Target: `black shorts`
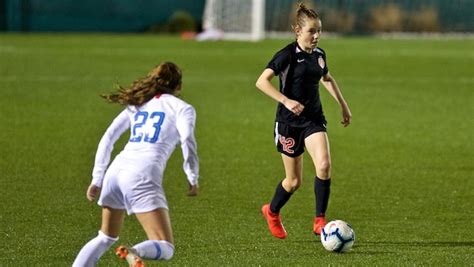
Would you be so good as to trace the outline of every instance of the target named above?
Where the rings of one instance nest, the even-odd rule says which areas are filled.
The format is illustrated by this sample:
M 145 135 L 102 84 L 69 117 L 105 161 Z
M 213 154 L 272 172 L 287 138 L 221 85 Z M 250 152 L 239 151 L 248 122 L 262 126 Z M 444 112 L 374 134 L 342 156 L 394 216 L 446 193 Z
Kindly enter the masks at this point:
M 301 155 L 304 151 L 305 142 L 305 138 L 315 133 L 320 132 L 326 132 L 326 124 L 322 122 L 318 124 L 318 123 L 311 122 L 308 126 L 304 127 L 294 127 L 284 123 L 280 122 L 275 122 L 275 129 L 274 133 L 275 143 L 278 151 L 290 157 L 297 157 Z

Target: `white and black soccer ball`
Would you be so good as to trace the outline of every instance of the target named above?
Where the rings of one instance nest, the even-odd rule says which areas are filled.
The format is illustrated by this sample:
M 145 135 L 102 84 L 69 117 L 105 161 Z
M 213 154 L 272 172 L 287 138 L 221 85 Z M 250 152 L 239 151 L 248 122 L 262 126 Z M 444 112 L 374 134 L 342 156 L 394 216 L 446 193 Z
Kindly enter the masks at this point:
M 327 223 L 322 230 L 321 235 L 321 240 L 322 244 L 326 250 L 334 252 L 340 252 L 340 253 L 348 251 L 352 248 L 355 240 L 355 234 L 351 226 L 347 222 L 340 220 L 335 220 Z

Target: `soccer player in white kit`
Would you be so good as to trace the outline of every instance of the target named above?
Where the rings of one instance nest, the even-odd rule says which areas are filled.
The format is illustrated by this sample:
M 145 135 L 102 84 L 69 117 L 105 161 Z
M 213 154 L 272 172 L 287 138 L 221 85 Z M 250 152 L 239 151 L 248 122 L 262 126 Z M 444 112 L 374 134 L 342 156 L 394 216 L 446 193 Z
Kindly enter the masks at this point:
M 130 266 L 145 266 L 142 259 L 165 260 L 171 259 L 174 253 L 174 244 L 166 197 L 162 185 L 163 175 L 167 161 L 178 143 L 180 143 L 184 160 L 183 167 L 188 179 L 189 189 L 188 195 L 195 196 L 198 191 L 199 166 L 194 131 L 196 115 L 193 107 L 177 97 L 181 90 L 181 71 L 174 63 L 165 62 L 153 69 L 145 78 L 135 81 L 127 88 L 120 88 L 117 94 L 103 96 L 110 101 L 126 105 L 125 109 L 115 118 L 104 134 L 98 146 L 93 173 L 93 179 L 87 191 L 87 197 L 90 201 L 94 200 L 99 191 L 101 191 L 98 203 L 102 208 L 102 224 L 97 236 L 88 242 L 81 250 L 74 261 L 73 266 L 95 266 L 101 256 L 117 241 L 123 222 L 125 210 L 128 215 L 135 214 L 149 239 L 130 248 L 120 245 L 115 252 L 121 258 L 127 260 Z M 108 167 L 113 146 L 120 136 L 130 127 L 130 139 L 123 150 Z

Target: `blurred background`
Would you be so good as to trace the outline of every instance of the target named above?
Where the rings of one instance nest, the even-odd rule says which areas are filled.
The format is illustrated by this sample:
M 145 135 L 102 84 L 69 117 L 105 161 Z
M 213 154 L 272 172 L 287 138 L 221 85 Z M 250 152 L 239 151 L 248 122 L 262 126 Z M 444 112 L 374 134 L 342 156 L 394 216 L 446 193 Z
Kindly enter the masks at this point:
M 290 32 L 289 25 L 294 14 L 295 4 L 301 1 L 287 0 L 206 0 L 100 0 L 0 0 L 0 31 L 43 32 L 85 31 L 90 32 L 156 32 L 163 33 L 200 32 L 207 27 L 202 24 L 208 22 L 207 28 L 211 27 L 225 32 L 234 31 L 240 32 L 251 31 L 256 19 L 260 21 L 267 37 L 274 37 L 276 32 Z M 318 1 L 303 1 L 319 11 L 323 21 L 325 31 L 349 34 L 362 34 L 383 32 L 474 32 L 473 0 L 422 0 L 418 1 L 406 0 L 316 0 Z M 256 39 L 264 38 L 261 33 Z

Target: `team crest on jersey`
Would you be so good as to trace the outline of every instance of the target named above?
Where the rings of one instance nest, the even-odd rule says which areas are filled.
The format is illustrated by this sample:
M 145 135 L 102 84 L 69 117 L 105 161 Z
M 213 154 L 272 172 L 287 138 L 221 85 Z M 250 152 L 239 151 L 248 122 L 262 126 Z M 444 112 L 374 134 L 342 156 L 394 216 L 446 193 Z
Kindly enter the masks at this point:
M 325 67 L 325 62 L 322 56 L 321 55 L 318 59 L 318 63 L 321 68 L 324 69 Z

